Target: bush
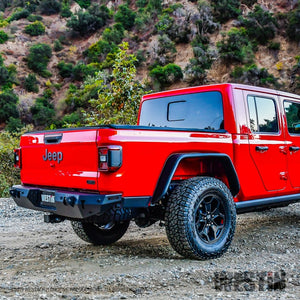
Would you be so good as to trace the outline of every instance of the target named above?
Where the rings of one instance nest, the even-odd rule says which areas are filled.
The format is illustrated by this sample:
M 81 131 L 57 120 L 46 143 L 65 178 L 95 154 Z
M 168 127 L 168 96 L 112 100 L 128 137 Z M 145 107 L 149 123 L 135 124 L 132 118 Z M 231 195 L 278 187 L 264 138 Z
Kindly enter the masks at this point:
M 278 83 L 278 79 L 276 78 L 271 74 L 269 74 L 268 70 L 264 68 L 260 69 L 254 64 L 253 64 L 249 66 L 241 67 L 239 66 L 235 68 L 231 74 L 231 76 L 234 80 L 235 82 L 253 85 L 258 86 L 272 87 L 273 86 L 277 88 L 278 88 L 279 84 Z
M 24 126 L 21 121 L 20 118 L 9 117 L 9 119 L 6 126 L 5 125 L 5 130 L 6 130 L 11 133 L 19 132 Z
M 1 44 L 5 43 L 8 39 L 8 35 L 2 30 L 0 32 L 0 44 Z
M 241 12 L 239 8 L 240 6 L 240 1 L 236 0 L 215 0 L 210 2 L 213 8 L 213 13 L 217 21 L 221 22 L 219 23 L 224 23 L 231 19 L 233 19 L 239 16 Z
M 280 43 L 281 42 L 275 42 L 271 41 L 268 46 L 268 49 L 276 51 L 279 51 L 281 46 Z
M 125 3 L 125 5 L 121 5 L 118 7 L 118 11 L 116 13 L 114 17 L 115 21 L 122 24 L 125 29 L 130 30 L 134 25 L 136 14 L 137 13 L 133 12 Z
M 16 20 L 23 19 L 21 18 L 26 18 L 30 15 L 30 11 L 26 9 L 23 9 L 19 8 L 8 18 L 9 22 Z
M 247 5 L 248 7 L 252 7 L 256 2 L 257 4 L 257 0 L 241 0 L 241 3 Z
M 203 36 L 204 35 L 208 33 L 212 33 L 219 28 L 219 23 L 214 22 L 212 9 L 208 2 L 204 0 L 199 0 L 198 3 L 199 18 L 196 23 L 198 28 L 198 33 Z
M 6 8 L 10 7 L 11 3 L 11 0 L 1 0 L 0 5 L 0 11 L 4 11 Z
M 98 88 L 97 96 L 89 102 L 91 106 L 86 114 L 85 121 L 89 125 L 112 124 L 136 124 L 139 105 L 140 100 L 142 95 L 145 94 L 145 87 L 140 83 L 135 81 L 136 74 L 136 70 L 134 63 L 136 60 L 135 56 L 128 54 L 128 43 L 123 43 L 117 51 L 113 65 L 111 76 L 103 72 L 98 72 L 95 76 L 87 78 L 84 85 L 84 89 L 88 89 L 93 86 Z
M 42 0 L 40 4 L 39 8 L 42 14 L 49 15 L 51 15 L 59 13 L 61 9 L 61 4 L 59 1 L 53 0 Z
M 60 41 L 59 40 L 55 40 L 54 43 L 54 44 L 53 48 L 55 52 L 58 52 L 62 50 L 63 48 L 63 47 Z
M 57 68 L 58 66 L 60 76 L 64 77 L 62 78 L 67 78 L 72 76 L 73 70 L 73 64 L 69 63 L 64 63 L 66 62 L 62 61 L 58 63 Z
M 25 33 L 26 33 L 32 36 L 36 36 L 41 35 L 45 33 L 45 27 L 42 22 L 38 21 L 36 21 L 31 24 L 27 25 L 25 28 Z
M 25 130 L 22 133 L 20 132 L 16 134 L 12 134 L 6 131 L 2 131 L 0 134 L 0 197 L 9 197 L 9 190 L 12 185 L 20 183 L 20 172 L 14 166 L 14 149 L 19 147 L 19 137 Z
M 115 46 L 117 45 L 112 44 L 107 41 L 104 40 L 100 40 L 94 44 L 91 45 L 84 53 L 84 54 L 87 58 L 88 56 L 89 62 L 99 62 L 104 61 L 108 53 L 114 52 L 117 47 Z
M 151 70 L 149 74 L 152 79 L 154 80 L 154 84 L 159 86 L 159 88 L 164 87 L 171 84 L 176 82 L 183 78 L 183 74 L 181 68 L 175 64 L 169 64 L 165 66 L 163 66 L 163 67 L 159 65 L 155 67 Z
M 81 8 L 87 8 L 91 5 L 91 1 L 89 0 L 75 0 L 76 4 L 77 2 Z
M 55 112 L 53 104 L 51 102 L 51 98 L 47 95 L 47 91 L 41 98 L 37 98 L 34 105 L 30 109 L 33 116 L 34 124 L 37 126 L 49 126 L 52 122 L 53 124 L 53 119 L 55 115 Z
M 25 79 L 24 83 L 24 87 L 28 92 L 32 92 L 37 93 L 39 90 L 39 88 L 37 84 L 37 80 L 35 75 L 33 74 L 29 74 Z
M 288 24 L 286 32 L 288 36 L 291 41 L 300 42 L 300 6 L 299 4 L 298 8 L 288 14 Z
M 207 45 L 204 44 L 201 40 L 201 38 L 196 38 L 192 43 L 193 48 L 194 58 L 190 59 L 190 61 L 188 65 L 187 65 L 185 69 L 186 79 L 190 84 L 204 84 L 206 80 L 206 76 L 207 74 L 206 70 L 210 69 L 212 64 L 214 55 L 212 51 L 209 50 Z
M 39 15 L 34 15 L 30 14 L 27 18 L 28 21 L 33 22 L 38 21 L 42 21 L 43 19 L 43 17 Z
M 105 13 L 103 13 L 103 17 L 100 17 L 96 15 L 92 14 L 88 11 L 79 10 L 74 16 L 73 14 L 71 18 L 67 23 L 67 27 L 71 28 L 74 32 L 81 34 L 79 35 L 84 35 L 89 34 L 94 32 L 105 25 L 108 17 L 108 12 L 106 17 Z M 103 11 L 105 10 L 103 7 Z
M 68 3 L 63 2 L 62 4 L 61 15 L 62 17 L 67 18 L 68 18 L 72 16 L 72 12 L 71 12 L 69 3 L 67 2 Z
M 263 10 L 260 6 L 256 5 L 253 11 L 248 14 L 246 18 L 240 18 L 241 25 L 246 28 L 248 36 L 253 40 L 258 42 L 259 44 L 266 45 L 269 40 L 274 38 L 276 31 L 277 23 L 276 19 L 272 15 L 272 14 L 267 11 Z
M 0 123 L 2 123 L 6 122 L 9 118 L 10 117 L 15 117 L 15 118 L 19 117 L 19 115 L 16 104 L 17 104 L 18 100 L 18 97 L 10 90 L 8 90 L 1 93 L 0 94 Z
M 46 69 L 51 57 L 52 57 L 52 51 L 50 46 L 46 44 L 40 43 L 35 45 L 34 45 L 30 48 L 30 52 L 27 58 L 27 64 L 30 69 L 44 76 L 46 75 Z
M 18 84 L 18 83 L 15 77 L 17 73 L 15 65 L 11 65 L 7 67 L 4 65 L 2 56 L 0 54 L 0 93 L 1 95 L 1 91 L 10 90 L 13 86 L 13 84 Z
M 251 43 L 248 38 L 246 30 L 242 27 L 238 29 L 234 27 L 227 32 L 227 35 L 223 35 L 223 39 L 217 43 L 217 47 L 219 51 L 221 57 L 226 63 L 237 62 L 247 63 L 252 62 L 253 58 L 253 47 Z
M 113 28 L 108 27 L 103 31 L 102 36 L 103 40 L 108 42 L 111 43 L 120 44 L 124 36 L 124 28 L 121 23 L 116 23 L 113 27 Z

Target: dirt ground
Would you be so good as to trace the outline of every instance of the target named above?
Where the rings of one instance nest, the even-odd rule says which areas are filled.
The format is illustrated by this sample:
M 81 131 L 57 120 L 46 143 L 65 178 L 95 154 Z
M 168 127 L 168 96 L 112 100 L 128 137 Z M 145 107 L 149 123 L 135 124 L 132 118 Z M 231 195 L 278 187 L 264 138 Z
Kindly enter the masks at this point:
M 22 209 L 16 206 L 11 199 L 0 199 L 0 299 L 220 299 L 300 299 L 300 203 L 263 212 L 238 215 L 236 232 L 233 242 L 226 254 L 219 259 L 204 261 L 184 259 L 171 248 L 165 234 L 165 229 L 157 224 L 145 229 L 139 228 L 133 223 L 123 238 L 114 245 L 106 247 L 96 247 L 81 241 L 73 232 L 69 221 L 53 225 L 44 223 L 42 213 Z

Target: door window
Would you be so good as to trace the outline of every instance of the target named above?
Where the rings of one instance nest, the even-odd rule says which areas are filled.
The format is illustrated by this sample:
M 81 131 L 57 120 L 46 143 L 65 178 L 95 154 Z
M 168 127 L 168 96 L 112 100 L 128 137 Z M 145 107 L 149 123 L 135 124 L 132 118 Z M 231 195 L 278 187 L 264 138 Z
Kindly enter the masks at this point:
M 259 96 L 254 96 L 250 95 L 247 97 L 249 113 L 250 121 L 250 127 L 252 132 L 267 133 L 278 133 L 278 122 L 275 104 L 274 100 L 272 99 Z
M 300 134 L 300 104 L 288 101 L 284 101 L 284 106 L 286 118 L 287 120 L 288 132 L 294 134 Z

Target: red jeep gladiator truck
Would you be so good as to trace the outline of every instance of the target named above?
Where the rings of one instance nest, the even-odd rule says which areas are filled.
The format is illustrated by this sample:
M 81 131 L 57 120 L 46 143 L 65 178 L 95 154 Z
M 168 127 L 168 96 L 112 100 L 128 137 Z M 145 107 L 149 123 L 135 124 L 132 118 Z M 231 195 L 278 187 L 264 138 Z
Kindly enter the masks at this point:
M 140 227 L 146 227 L 158 221 L 164 222 L 168 239 L 175 250 L 183 256 L 196 259 L 207 259 L 219 257 L 228 249 L 234 235 L 237 213 L 242 213 L 287 205 L 300 200 L 300 96 L 274 90 L 235 84 L 220 84 L 160 92 L 144 96 L 141 102 L 137 126 L 112 125 L 25 133 L 21 138 L 20 148 L 15 150 L 15 166 L 21 169 L 21 185 L 13 186 L 10 193 L 17 204 L 22 207 L 46 212 L 44 221 L 51 223 L 70 220 L 75 233 L 83 240 L 98 245 L 107 245 L 115 242 L 123 236 L 132 220 Z

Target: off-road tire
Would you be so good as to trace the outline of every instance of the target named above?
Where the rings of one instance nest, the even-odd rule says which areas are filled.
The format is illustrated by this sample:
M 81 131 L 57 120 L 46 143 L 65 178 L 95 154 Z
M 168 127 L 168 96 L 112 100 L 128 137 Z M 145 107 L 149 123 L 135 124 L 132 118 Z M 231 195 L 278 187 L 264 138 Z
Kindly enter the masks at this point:
M 226 185 L 220 180 L 210 177 L 195 177 L 184 181 L 173 191 L 167 204 L 165 219 L 166 225 L 166 232 L 170 243 L 174 250 L 183 256 L 188 258 L 204 260 L 220 257 L 228 248 L 234 236 L 236 220 L 236 211 L 232 195 Z
M 79 236 L 78 237 L 87 242 L 96 245 L 108 245 L 113 243 L 120 239 L 126 232 L 128 228 L 130 221 L 127 221 L 118 223 L 114 223 L 111 228 L 106 228 L 103 226 L 93 223 L 86 222 L 80 221 L 71 221 L 71 224 L 75 233 Z

